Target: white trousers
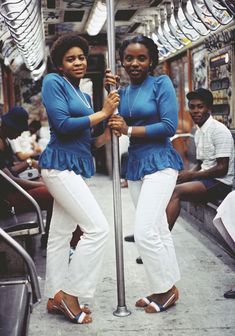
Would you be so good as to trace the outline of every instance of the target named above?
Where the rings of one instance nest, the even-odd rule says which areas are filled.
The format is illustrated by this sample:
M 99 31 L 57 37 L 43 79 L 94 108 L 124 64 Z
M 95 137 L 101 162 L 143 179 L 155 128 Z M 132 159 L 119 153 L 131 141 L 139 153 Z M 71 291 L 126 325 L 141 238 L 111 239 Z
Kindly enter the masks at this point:
M 153 293 L 163 293 L 167 291 L 180 279 L 180 275 L 173 242 L 171 234 L 169 230 L 165 211 L 176 184 L 178 172 L 170 168 L 168 168 L 145 176 L 142 180 L 136 181 L 128 181 L 129 190 L 135 206 L 136 206 L 135 229 L 134 234 L 136 244 L 144 265 L 150 284 L 150 288 Z
M 46 279 L 45 292 L 46 296 L 53 297 L 60 289 L 71 295 L 81 297 L 93 297 L 95 290 L 104 255 L 106 242 L 108 237 L 109 227 L 107 222 L 97 202 L 92 194 L 83 178 L 72 171 L 59 171 L 52 169 L 42 169 L 42 175 L 43 179 L 49 191 L 54 198 L 53 214 L 50 227 L 47 251 Z M 83 234 L 74 253 L 70 263 L 69 262 L 70 241 L 73 233 L 78 224 L 83 232 Z

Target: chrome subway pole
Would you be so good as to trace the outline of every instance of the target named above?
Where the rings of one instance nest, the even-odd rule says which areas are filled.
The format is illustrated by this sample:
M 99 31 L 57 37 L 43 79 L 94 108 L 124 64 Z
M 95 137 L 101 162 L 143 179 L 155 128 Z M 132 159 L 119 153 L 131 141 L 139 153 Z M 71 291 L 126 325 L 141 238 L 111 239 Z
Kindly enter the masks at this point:
M 122 317 L 127 316 L 132 313 L 127 309 L 125 301 L 125 292 L 124 269 L 123 246 L 122 218 L 121 198 L 120 177 L 119 143 L 118 137 L 113 134 L 112 137 L 112 164 L 113 186 L 113 194 L 114 216 L 115 237 L 116 259 L 117 292 L 117 297 L 118 301 L 117 308 L 113 313 L 115 316 Z M 107 27 L 108 49 L 109 66 L 112 72 L 115 73 L 115 38 L 114 15 L 114 4 L 113 0 L 106 0 L 107 8 Z

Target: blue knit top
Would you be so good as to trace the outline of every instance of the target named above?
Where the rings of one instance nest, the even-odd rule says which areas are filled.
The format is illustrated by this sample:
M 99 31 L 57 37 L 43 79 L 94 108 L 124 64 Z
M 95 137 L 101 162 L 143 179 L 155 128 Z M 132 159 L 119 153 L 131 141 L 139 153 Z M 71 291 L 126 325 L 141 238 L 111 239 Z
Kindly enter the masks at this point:
M 176 132 L 178 121 L 178 107 L 174 88 L 171 81 L 167 75 L 156 77 L 148 76 L 141 85 L 130 85 L 120 91 L 121 102 L 119 108 L 119 112 L 124 118 L 126 122 L 129 126 L 145 126 L 146 130 L 146 136 L 141 138 L 131 136 L 128 152 L 129 152 L 126 177 L 129 180 L 139 180 L 148 174 L 167 168 L 172 168 L 178 170 L 183 169 L 183 163 L 180 155 L 176 152 L 171 143 L 170 139 Z
M 90 120 L 88 116 L 94 113 L 89 95 L 85 94 L 86 101 L 79 88 L 73 88 L 69 82 L 63 77 L 56 73 L 52 73 L 45 76 L 42 87 L 42 98 L 47 112 L 50 129 L 50 140 L 47 146 L 41 155 L 39 161 L 40 168 L 63 170 L 69 170 L 88 178 L 94 174 L 94 168 L 93 159 L 91 153 L 91 135 Z M 90 103 L 88 108 L 86 99 Z

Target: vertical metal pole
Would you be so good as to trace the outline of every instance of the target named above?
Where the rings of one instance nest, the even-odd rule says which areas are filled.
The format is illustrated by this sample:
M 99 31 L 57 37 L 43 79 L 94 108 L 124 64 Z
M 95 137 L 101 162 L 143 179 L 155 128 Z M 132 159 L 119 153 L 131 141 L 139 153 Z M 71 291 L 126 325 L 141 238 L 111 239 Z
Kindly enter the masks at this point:
M 120 178 L 119 146 L 118 137 L 112 134 L 112 161 L 113 183 L 113 193 L 114 215 L 115 236 L 116 258 L 117 291 L 118 304 L 116 310 L 112 313 L 116 316 L 122 317 L 123 316 L 127 316 L 131 313 L 127 309 L 125 302 L 125 289 L 124 272 L 123 249 L 122 217 L 121 199 Z M 112 72 L 115 73 L 115 38 L 114 15 L 114 5 L 113 0 L 106 0 L 107 8 L 107 28 L 108 46 L 108 50 L 109 66 Z

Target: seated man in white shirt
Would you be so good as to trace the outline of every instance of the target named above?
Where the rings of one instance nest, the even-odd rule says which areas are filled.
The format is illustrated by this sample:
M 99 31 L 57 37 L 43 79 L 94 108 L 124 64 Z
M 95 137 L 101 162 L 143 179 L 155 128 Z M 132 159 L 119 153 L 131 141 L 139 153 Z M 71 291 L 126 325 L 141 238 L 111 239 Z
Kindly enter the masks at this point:
M 41 122 L 37 120 L 33 120 L 29 125 L 29 130 L 24 132 L 17 138 L 9 141 L 10 144 L 13 152 L 20 161 L 23 161 L 28 159 L 31 158 L 37 159 L 42 150 L 38 144 L 36 140 L 36 133 L 41 127 Z
M 223 199 L 232 189 L 234 173 L 234 142 L 231 133 L 224 124 L 216 120 L 211 116 L 211 112 L 213 104 L 213 94 L 208 90 L 201 88 L 188 93 L 187 96 L 190 115 L 197 126 L 195 135 L 196 155 L 197 163 L 191 170 L 183 170 L 179 172 L 177 184 L 174 191 L 166 211 L 170 230 L 172 229 L 180 213 L 181 207 L 181 201 L 204 202 L 212 201 L 218 199 Z

